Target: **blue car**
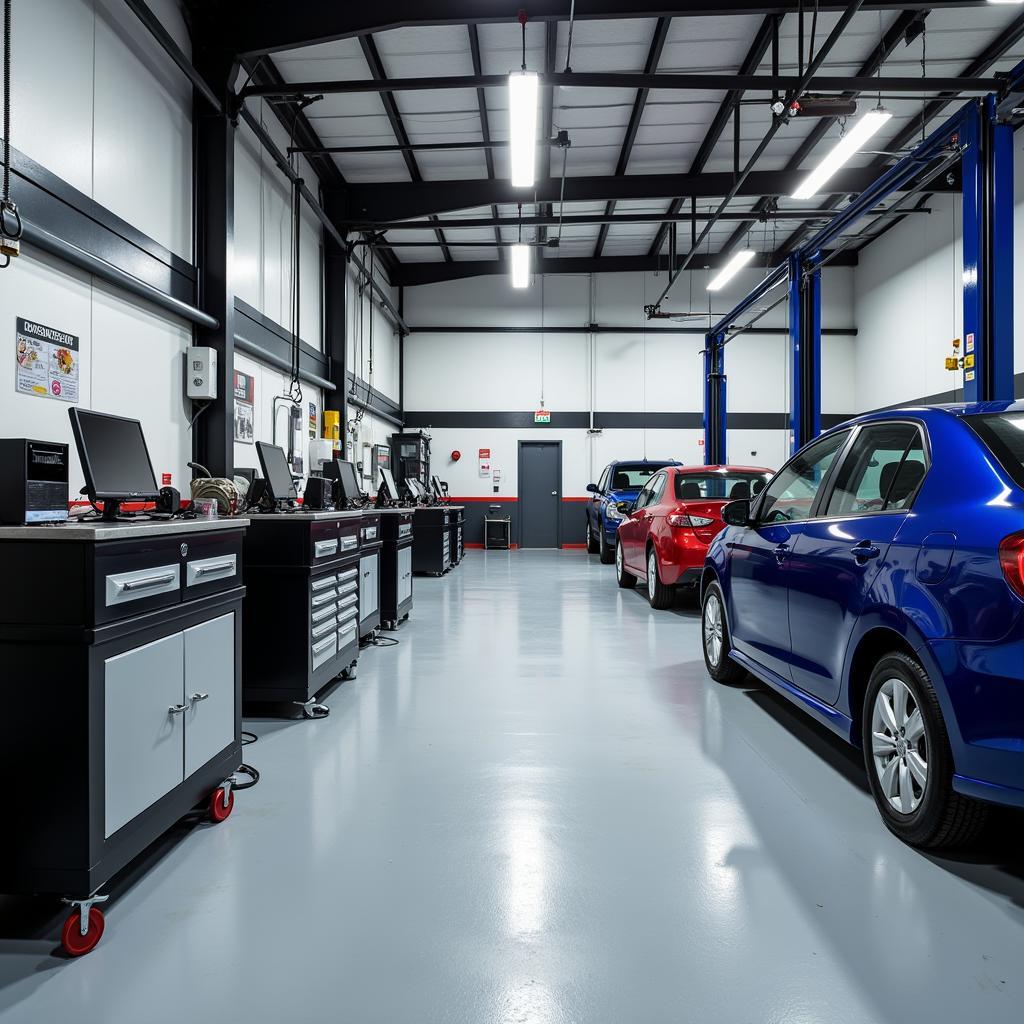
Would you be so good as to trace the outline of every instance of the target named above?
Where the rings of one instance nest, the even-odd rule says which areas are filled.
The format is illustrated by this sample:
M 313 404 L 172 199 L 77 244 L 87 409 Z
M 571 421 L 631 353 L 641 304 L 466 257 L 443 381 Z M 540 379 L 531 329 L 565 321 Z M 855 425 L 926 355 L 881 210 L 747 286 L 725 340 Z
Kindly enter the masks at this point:
M 923 847 L 962 845 L 978 834 L 992 803 L 1024 807 L 1024 401 L 892 410 L 861 416 L 815 439 L 789 461 L 755 500 L 730 502 L 722 511 L 727 526 L 710 545 L 701 582 L 703 649 L 709 675 L 726 683 L 751 673 L 863 751 L 871 790 L 886 825 L 905 842 Z
M 634 501 L 649 478 L 662 467 L 682 465 L 674 461 L 660 461 L 634 460 L 612 462 L 603 471 L 598 483 L 589 483 L 586 489 L 592 495 L 587 503 L 586 547 L 589 554 L 599 553 L 601 563 L 612 564 L 615 556 L 616 532 L 620 523 L 627 517 L 616 508 L 619 502 Z

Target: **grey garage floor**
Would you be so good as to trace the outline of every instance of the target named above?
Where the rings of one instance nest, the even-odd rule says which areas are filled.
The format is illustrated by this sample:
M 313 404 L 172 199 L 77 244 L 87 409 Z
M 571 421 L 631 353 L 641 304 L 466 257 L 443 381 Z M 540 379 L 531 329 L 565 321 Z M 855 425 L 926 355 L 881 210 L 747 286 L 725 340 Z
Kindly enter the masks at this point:
M 999 867 L 1019 845 L 1004 840 L 975 860 L 938 860 L 903 847 L 882 828 L 863 785 L 858 758 L 760 687 L 723 688 L 708 681 L 701 662 L 697 616 L 684 608 L 655 614 L 638 592 L 619 592 L 611 570 L 580 552 L 476 552 L 446 579 L 416 580 L 415 610 L 396 647 L 363 652 L 359 677 L 327 698 L 333 713 L 323 722 L 250 720 L 261 740 L 245 754 L 265 774 L 224 826 L 187 829 L 114 893 L 105 937 L 94 954 L 73 963 L 54 955 L 58 922 L 32 901 L 0 902 L 0 1018 L 4 1021 L 176 1024 L 189 1021 L 520 1024 L 659 1024 L 671 1022 L 991 1022 L 1024 1020 L 1024 857 Z

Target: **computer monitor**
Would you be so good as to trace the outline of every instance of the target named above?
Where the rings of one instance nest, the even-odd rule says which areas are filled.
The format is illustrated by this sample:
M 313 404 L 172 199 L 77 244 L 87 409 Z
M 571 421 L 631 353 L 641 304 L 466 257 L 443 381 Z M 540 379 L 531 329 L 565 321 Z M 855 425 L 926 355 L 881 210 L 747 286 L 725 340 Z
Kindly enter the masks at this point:
M 263 442 L 256 442 L 256 449 L 270 498 L 275 504 L 286 501 L 293 501 L 297 499 L 297 491 L 284 452 L 280 447 Z
M 398 489 L 390 469 L 380 465 L 379 469 L 380 475 L 380 480 L 379 491 L 384 493 L 387 498 L 393 501 L 398 501 Z
M 354 464 L 345 460 L 335 459 L 324 464 L 324 476 L 336 482 L 336 500 L 339 506 L 349 503 L 360 503 L 363 497 L 360 488 Z
M 422 484 L 417 477 L 407 477 L 405 482 L 413 498 L 417 500 L 421 499 L 425 496 L 426 492 Z
M 86 481 L 86 492 L 92 502 L 104 501 L 103 520 L 116 520 L 123 501 L 154 501 L 160 496 L 140 421 L 73 407 L 68 410 L 74 437 Z

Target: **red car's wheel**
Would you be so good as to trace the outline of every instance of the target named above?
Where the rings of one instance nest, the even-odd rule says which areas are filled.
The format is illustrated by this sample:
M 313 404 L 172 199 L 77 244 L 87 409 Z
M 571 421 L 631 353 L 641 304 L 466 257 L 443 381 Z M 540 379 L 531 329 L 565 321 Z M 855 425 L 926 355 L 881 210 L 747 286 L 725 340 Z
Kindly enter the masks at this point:
M 82 956 L 92 951 L 100 941 L 105 925 L 103 913 L 97 907 L 92 907 L 88 912 L 88 930 L 84 936 L 81 931 L 81 915 L 79 909 L 75 909 L 66 920 L 63 926 L 61 936 L 61 945 L 67 954 L 74 957 Z

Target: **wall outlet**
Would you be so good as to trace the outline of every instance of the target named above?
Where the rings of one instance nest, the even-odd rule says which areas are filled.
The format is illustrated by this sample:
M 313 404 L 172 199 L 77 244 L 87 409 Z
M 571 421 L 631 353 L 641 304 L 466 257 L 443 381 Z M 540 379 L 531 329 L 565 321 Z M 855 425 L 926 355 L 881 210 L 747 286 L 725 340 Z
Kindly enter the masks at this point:
M 217 354 L 215 348 L 191 346 L 185 352 L 186 364 L 186 397 L 191 400 L 213 400 L 217 398 Z

